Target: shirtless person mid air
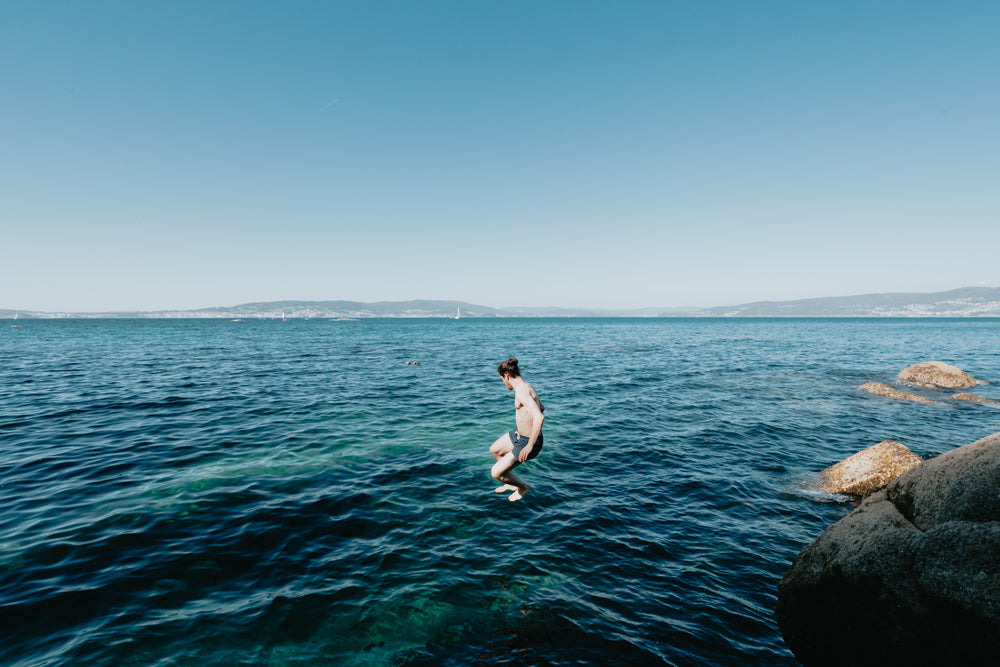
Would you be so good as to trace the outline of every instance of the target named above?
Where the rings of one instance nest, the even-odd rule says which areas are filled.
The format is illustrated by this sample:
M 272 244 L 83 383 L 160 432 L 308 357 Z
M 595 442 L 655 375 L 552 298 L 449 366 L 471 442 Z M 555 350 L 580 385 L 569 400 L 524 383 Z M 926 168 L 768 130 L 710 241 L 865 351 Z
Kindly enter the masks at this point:
M 510 502 L 520 500 L 531 488 L 513 473 L 513 468 L 526 461 L 535 458 L 541 450 L 543 443 L 542 430 L 544 406 L 532 386 L 520 376 L 517 358 L 511 358 L 498 365 L 498 371 L 508 389 L 515 392 L 515 414 L 516 428 L 496 440 L 489 449 L 496 461 L 491 470 L 491 475 L 503 484 L 494 490 L 498 493 L 513 491 L 509 498 Z

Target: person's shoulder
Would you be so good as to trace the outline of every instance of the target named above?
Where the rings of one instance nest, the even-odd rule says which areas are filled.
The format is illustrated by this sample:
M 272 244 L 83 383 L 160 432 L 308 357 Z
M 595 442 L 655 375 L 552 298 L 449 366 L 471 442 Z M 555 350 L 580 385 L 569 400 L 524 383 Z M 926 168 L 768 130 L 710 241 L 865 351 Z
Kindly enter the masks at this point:
M 530 384 L 526 383 L 521 387 L 519 394 L 524 398 L 534 400 L 532 401 L 540 402 L 538 395 L 534 388 Z

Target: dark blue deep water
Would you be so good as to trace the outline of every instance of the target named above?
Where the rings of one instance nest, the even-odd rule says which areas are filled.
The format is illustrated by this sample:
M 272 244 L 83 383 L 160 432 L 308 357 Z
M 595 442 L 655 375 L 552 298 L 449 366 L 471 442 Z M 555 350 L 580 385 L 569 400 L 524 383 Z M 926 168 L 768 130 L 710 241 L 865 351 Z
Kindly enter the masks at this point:
M 1000 323 L 996 320 L 707 320 L 332 320 L 19 320 L 0 327 L 0 663 L 23 665 L 630 665 L 795 664 L 772 617 L 777 583 L 798 552 L 853 505 L 811 489 L 811 474 L 883 439 L 896 439 L 926 458 L 1000 431 L 1000 408 L 956 402 L 941 390 L 929 406 L 867 395 L 857 388 L 866 381 L 893 382 L 900 369 L 916 361 L 945 360 L 990 383 L 975 391 L 1000 400 Z M 518 470 L 535 488 L 520 504 L 493 493 L 488 446 L 513 424 L 513 402 L 494 368 L 513 355 L 547 406 L 543 455 Z

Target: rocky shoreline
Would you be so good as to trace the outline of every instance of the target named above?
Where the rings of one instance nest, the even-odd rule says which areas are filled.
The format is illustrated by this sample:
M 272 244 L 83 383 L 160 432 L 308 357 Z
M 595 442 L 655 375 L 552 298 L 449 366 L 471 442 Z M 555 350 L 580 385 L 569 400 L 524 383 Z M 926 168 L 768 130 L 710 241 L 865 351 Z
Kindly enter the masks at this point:
M 1000 432 L 924 462 L 896 441 L 884 441 L 820 472 L 820 486 L 825 492 L 850 494 L 860 499 L 859 507 L 826 530 L 800 553 L 779 584 L 776 617 L 787 645 L 801 663 L 808 665 L 859 664 L 988 664 L 1000 653 Z M 950 390 L 986 384 L 955 368 L 936 361 L 905 368 L 899 379 L 915 389 Z M 895 399 L 929 403 L 935 402 L 926 396 L 898 391 L 874 391 L 865 384 L 865 391 Z M 951 399 L 997 403 L 972 394 L 945 394 Z
M 898 374 L 898 378 L 906 388 L 913 390 L 932 389 L 939 394 L 943 390 L 965 389 L 986 383 L 953 366 L 940 362 L 932 361 L 910 365 Z M 905 400 L 924 403 L 934 403 L 933 398 L 910 391 L 904 391 L 883 383 L 869 381 L 859 388 L 869 393 L 899 400 Z M 968 401 L 987 404 L 1000 404 L 1000 402 L 966 392 L 959 392 L 947 395 L 950 399 Z

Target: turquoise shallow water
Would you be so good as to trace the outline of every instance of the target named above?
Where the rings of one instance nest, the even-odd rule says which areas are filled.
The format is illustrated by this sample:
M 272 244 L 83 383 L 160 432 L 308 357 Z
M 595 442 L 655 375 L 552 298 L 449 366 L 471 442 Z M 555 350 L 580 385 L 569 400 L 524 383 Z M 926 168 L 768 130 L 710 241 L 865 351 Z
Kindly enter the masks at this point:
M 864 381 L 888 381 L 911 362 L 934 359 L 952 363 L 985 380 L 1000 383 L 1000 322 L 993 320 L 460 320 L 327 321 L 105 320 L 23 320 L 0 328 L 0 663 L 26 665 L 605 664 L 795 664 L 772 618 L 777 583 L 799 550 L 852 508 L 849 502 L 812 491 L 810 474 L 888 437 L 927 458 L 1000 430 L 1000 408 L 952 402 L 946 392 L 927 392 L 934 405 L 900 403 L 858 391 Z M 536 489 L 520 504 L 493 493 L 488 446 L 513 424 L 512 397 L 495 373 L 496 364 L 513 354 L 546 404 L 545 450 L 518 470 Z M 1000 400 L 1000 385 L 988 384 L 975 391 Z

